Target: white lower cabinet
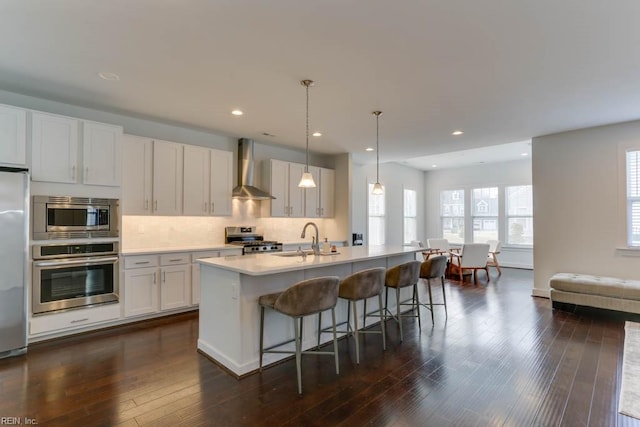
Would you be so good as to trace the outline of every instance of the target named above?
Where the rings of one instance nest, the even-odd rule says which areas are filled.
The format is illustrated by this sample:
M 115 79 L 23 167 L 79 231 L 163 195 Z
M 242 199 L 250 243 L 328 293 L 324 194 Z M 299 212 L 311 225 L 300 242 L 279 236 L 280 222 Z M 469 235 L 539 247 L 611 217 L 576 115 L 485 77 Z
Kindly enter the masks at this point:
M 110 321 L 114 321 L 120 319 L 120 304 L 114 303 L 89 308 L 69 310 L 64 312 L 49 314 L 38 315 L 31 318 L 29 324 L 29 333 L 31 336 L 56 332 L 63 332 Z
M 181 253 L 171 253 L 160 255 L 140 255 L 124 257 L 124 313 L 125 317 L 150 314 L 166 310 L 171 310 L 191 306 L 191 268 L 189 254 Z

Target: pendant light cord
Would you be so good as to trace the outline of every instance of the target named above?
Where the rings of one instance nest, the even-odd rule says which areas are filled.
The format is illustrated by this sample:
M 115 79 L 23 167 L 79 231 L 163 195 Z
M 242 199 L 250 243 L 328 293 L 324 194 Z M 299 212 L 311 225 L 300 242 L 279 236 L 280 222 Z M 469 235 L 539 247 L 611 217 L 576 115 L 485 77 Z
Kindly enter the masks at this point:
M 376 182 L 379 183 L 379 114 L 376 114 L 376 166 L 377 164 L 376 173 Z
M 306 161 L 305 172 L 309 172 L 309 137 L 309 84 L 306 84 Z

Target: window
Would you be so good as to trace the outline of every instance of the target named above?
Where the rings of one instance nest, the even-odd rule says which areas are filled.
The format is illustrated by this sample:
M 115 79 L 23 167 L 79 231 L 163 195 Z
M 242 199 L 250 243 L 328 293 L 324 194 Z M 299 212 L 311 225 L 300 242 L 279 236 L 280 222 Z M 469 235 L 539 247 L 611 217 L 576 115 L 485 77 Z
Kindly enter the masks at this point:
M 414 190 L 404 189 L 404 244 L 409 244 L 413 241 L 417 241 L 417 192 Z
M 499 203 L 498 194 L 498 187 L 489 187 L 485 188 L 472 189 L 472 213 L 473 235 L 473 242 L 483 243 L 489 240 L 498 240 L 499 231 L 498 228 Z
M 368 193 L 369 197 L 368 210 L 368 233 L 369 245 L 381 245 L 385 244 L 385 198 L 384 194 L 378 195 L 371 194 L 373 189 L 374 184 L 368 184 Z
M 533 216 L 532 185 L 524 185 L 522 186 L 512 186 L 506 187 L 507 238 L 506 243 L 510 245 L 533 245 Z
M 640 246 L 640 151 L 627 151 L 626 156 L 626 175 L 627 189 L 626 194 L 627 204 L 627 242 L 628 246 Z
M 464 213 L 465 209 L 464 204 L 464 190 L 444 190 L 440 194 L 441 227 L 442 237 L 453 243 L 464 243 Z

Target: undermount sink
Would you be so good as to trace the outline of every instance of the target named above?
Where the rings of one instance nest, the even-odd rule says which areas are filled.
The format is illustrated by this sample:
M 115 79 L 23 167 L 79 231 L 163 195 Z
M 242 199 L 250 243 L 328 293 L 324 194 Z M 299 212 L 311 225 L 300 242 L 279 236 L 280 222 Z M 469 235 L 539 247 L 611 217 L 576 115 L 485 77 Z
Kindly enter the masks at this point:
M 282 257 L 291 257 L 302 256 L 301 252 L 295 251 L 289 251 L 287 252 L 282 252 L 274 253 L 271 255 Z M 322 256 L 326 256 L 335 255 L 339 254 L 339 252 L 332 252 L 328 253 L 321 253 L 318 255 Z M 307 256 L 311 255 L 315 255 L 314 254 L 312 250 L 306 250 L 304 251 L 303 251 Z
M 289 251 L 287 252 L 280 252 L 274 253 L 271 255 L 282 257 L 291 257 L 302 256 L 302 253 L 297 251 Z M 303 251 L 306 255 L 313 255 L 313 251 L 311 250 L 307 250 Z

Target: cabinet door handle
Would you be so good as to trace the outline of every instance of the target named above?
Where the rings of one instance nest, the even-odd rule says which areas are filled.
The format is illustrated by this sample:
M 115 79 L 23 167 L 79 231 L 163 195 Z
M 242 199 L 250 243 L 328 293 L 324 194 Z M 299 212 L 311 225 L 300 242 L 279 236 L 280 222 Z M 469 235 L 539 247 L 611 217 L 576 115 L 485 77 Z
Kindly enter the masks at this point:
M 324 215 L 324 208 L 321 208 L 321 215 Z
M 147 199 L 145 199 L 144 208 L 145 211 L 148 210 L 149 206 L 149 200 Z
M 207 204 L 205 201 L 203 204 L 203 212 L 206 212 L 207 208 Z
M 163 280 L 162 278 L 163 283 L 166 283 L 166 272 L 167 271 L 163 272 Z
M 85 168 L 85 174 L 84 179 L 87 180 L 89 175 L 89 168 L 87 165 Z
M 154 202 L 154 211 L 157 211 L 158 207 L 157 209 L 158 203 L 156 199 Z
M 183 259 L 170 259 L 169 262 L 178 262 L 182 260 Z
M 73 323 L 78 323 L 87 321 L 90 319 L 88 318 L 81 318 L 83 319 L 79 319 L 70 321 L 70 323 L 75 324 Z
M 141 265 L 148 264 L 151 262 L 147 261 L 143 261 L 145 262 L 135 262 L 135 265 Z
M 72 166 L 72 180 L 75 180 L 76 178 L 76 166 L 74 166 L 76 165 Z
M 153 283 L 155 286 L 156 282 L 156 274 L 154 271 L 153 276 Z
M 211 202 L 211 213 L 214 213 L 214 202 Z

